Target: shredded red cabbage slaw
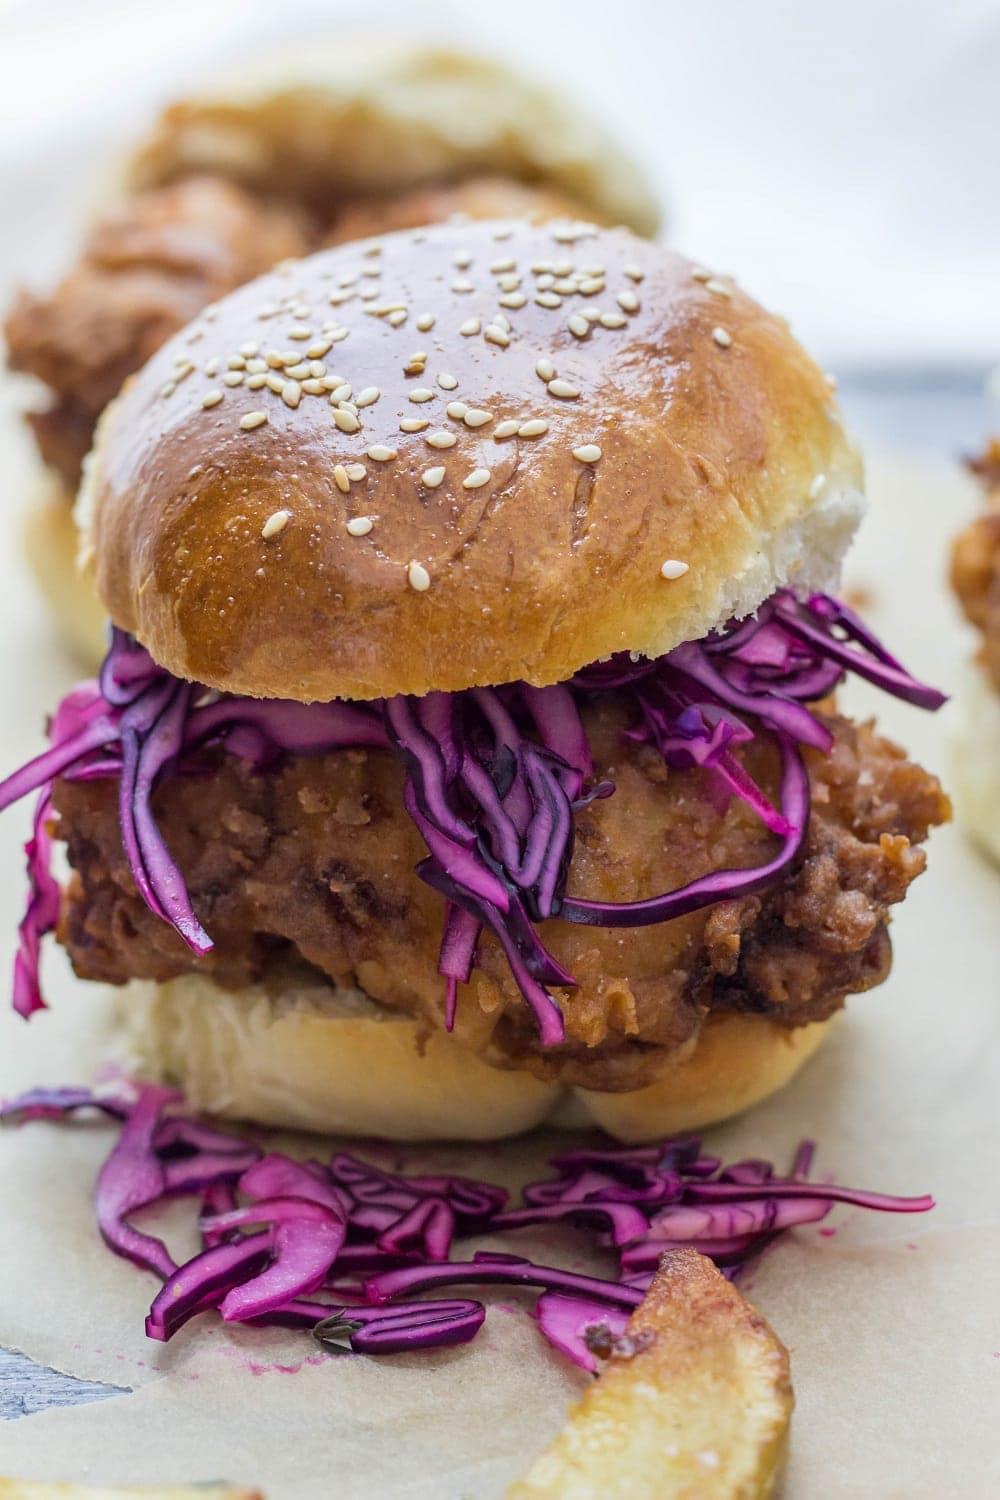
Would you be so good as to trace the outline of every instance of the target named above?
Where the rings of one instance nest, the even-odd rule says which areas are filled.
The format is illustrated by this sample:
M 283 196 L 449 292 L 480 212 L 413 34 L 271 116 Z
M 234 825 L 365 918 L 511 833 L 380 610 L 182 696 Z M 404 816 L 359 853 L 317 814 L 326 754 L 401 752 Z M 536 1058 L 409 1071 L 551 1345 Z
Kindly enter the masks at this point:
M 778 1175 L 768 1161 L 748 1160 L 725 1167 L 693 1138 L 642 1147 L 586 1148 L 552 1159 L 553 1176 L 523 1188 L 523 1206 L 509 1209 L 504 1188 L 464 1177 L 391 1174 L 340 1150 L 327 1161 L 291 1159 L 183 1112 L 175 1092 L 124 1082 L 96 1094 L 84 1089 L 37 1089 L 0 1106 L 0 1121 L 64 1120 L 95 1109 L 116 1122 L 120 1135 L 99 1172 L 95 1199 L 99 1231 L 112 1251 L 162 1279 L 145 1323 L 149 1338 L 167 1341 L 195 1316 L 214 1310 L 226 1321 L 308 1330 L 330 1352 L 391 1353 L 466 1343 L 476 1335 L 487 1313 L 481 1301 L 433 1295 L 440 1289 L 501 1285 L 534 1289 L 538 1327 L 554 1347 L 591 1372 L 607 1354 L 627 1352 L 623 1334 L 630 1313 L 641 1301 L 665 1250 L 692 1245 L 734 1276 L 788 1229 L 825 1218 L 837 1202 L 891 1213 L 925 1212 L 934 1206 L 931 1197 L 901 1198 L 808 1181 L 814 1146 L 803 1141 L 787 1176 Z M 583 1233 L 617 1271 L 603 1278 L 492 1250 L 454 1254 L 455 1240 L 506 1234 L 556 1219 Z M 162 1240 L 134 1229 L 128 1216 L 182 1196 L 195 1200 L 203 1248 L 179 1266 Z
M 764 604 L 755 617 L 652 661 L 626 652 L 582 670 L 568 683 L 539 689 L 523 683 L 358 703 L 307 704 L 221 695 L 171 677 L 127 634 L 116 629 L 98 681 L 80 685 L 63 700 L 50 727 L 51 748 L 0 784 L 0 809 L 40 789 L 34 834 L 27 848 L 30 893 L 16 963 L 13 1004 L 26 1017 L 43 1005 L 38 980 L 39 943 L 57 921 L 59 891 L 49 871 L 49 804 L 53 779 L 118 778 L 121 833 L 137 888 L 151 910 L 174 927 L 197 955 L 213 947 L 192 906 L 184 880 L 159 831 L 150 805 L 153 791 L 166 777 L 182 774 L 197 750 L 218 745 L 263 770 L 285 754 L 320 754 L 347 747 L 378 747 L 397 754 L 405 769 L 404 803 L 429 850 L 416 872 L 447 901 L 439 968 L 445 983 L 445 1024 L 453 1026 L 458 987 L 470 978 L 483 929 L 495 934 L 547 1047 L 564 1039 L 563 1016 L 552 991 L 576 983 L 542 943 L 536 924 L 550 918 L 615 928 L 654 924 L 766 886 L 795 861 L 807 835 L 810 799 L 802 746 L 828 752 L 831 734 L 806 706 L 828 694 L 849 670 L 922 708 L 938 709 L 944 696 L 912 678 L 846 606 L 821 593 L 803 600 L 783 589 Z M 671 768 L 699 767 L 706 775 L 708 795 L 723 809 L 733 795 L 746 802 L 777 840 L 774 853 L 757 867 L 718 870 L 674 890 L 627 903 L 596 902 L 567 894 L 576 813 L 594 799 L 614 794 L 612 783 L 596 783 L 580 705 L 610 688 L 629 695 L 636 713 L 627 737 L 654 745 Z M 780 804 L 774 807 L 734 752 L 760 734 L 775 741 L 781 760 Z

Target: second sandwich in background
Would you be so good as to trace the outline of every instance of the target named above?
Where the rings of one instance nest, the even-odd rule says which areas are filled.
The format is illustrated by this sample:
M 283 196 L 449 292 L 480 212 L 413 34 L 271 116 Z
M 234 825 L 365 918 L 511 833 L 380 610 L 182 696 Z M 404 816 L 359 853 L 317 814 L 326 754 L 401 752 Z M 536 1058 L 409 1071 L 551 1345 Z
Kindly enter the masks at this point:
M 954 540 L 951 561 L 951 582 L 966 619 L 978 634 L 978 649 L 956 697 L 956 713 L 952 731 L 952 758 L 957 818 L 973 841 L 996 862 L 1000 864 L 1000 439 L 994 439 L 969 467 L 982 483 L 985 507 Z
M 29 516 L 28 556 L 67 640 L 89 665 L 98 662 L 107 644 L 103 612 L 77 571 L 72 503 L 97 419 L 127 377 L 208 304 L 281 262 L 345 240 L 449 219 L 585 217 L 651 234 L 659 224 L 656 202 L 637 168 L 595 122 L 557 94 L 480 57 L 369 38 L 349 38 L 276 58 L 170 106 L 132 153 L 125 170 L 122 196 L 94 222 L 77 263 L 53 290 L 20 293 L 5 322 L 10 367 L 40 379 L 49 397 L 28 416 L 47 475 Z M 371 287 L 331 289 L 333 305 L 370 293 Z

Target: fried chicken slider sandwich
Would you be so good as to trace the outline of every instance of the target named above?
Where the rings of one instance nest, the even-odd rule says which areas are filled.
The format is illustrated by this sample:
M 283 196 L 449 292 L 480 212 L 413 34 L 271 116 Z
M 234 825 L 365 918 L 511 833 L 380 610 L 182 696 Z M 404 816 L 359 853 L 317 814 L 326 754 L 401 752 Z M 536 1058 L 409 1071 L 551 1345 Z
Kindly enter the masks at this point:
M 39 788 L 30 908 L 22 928 L 15 1001 L 25 1014 L 38 1007 L 37 944 L 54 925 L 79 976 L 126 987 L 120 1004 L 144 1072 L 179 1082 L 198 1107 L 258 1121 L 399 1138 L 497 1138 L 550 1120 L 599 1125 L 625 1140 L 651 1139 L 718 1120 L 779 1088 L 814 1051 L 846 996 L 878 985 L 890 970 L 889 912 L 925 864 L 921 843 L 949 809 L 937 783 L 876 732 L 838 713 L 832 694 L 847 671 L 928 709 L 939 703 L 830 591 L 863 506 L 859 465 L 826 380 L 778 320 L 721 277 L 622 229 L 505 221 L 397 232 L 292 262 L 232 294 L 161 349 L 106 412 L 87 468 L 79 512 L 85 564 L 115 628 L 100 678 L 69 695 L 52 719 L 50 751 L 3 785 L 2 802 Z M 73 875 L 61 897 L 46 866 L 50 837 L 64 841 Z

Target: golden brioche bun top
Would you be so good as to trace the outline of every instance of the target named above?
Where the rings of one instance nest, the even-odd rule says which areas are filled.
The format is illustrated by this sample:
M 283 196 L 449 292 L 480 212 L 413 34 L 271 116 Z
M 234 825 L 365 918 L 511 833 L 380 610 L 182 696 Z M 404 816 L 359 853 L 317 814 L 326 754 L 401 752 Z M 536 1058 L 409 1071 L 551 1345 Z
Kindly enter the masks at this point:
M 302 699 L 367 698 L 525 679 L 538 685 L 563 680 L 586 663 L 626 648 L 655 656 L 757 607 L 778 585 L 829 586 L 860 511 L 859 471 L 824 377 L 778 320 L 725 280 L 713 281 L 676 253 L 621 231 L 558 223 L 489 222 L 439 227 L 345 245 L 284 266 L 227 297 L 153 357 L 104 416 L 80 496 L 84 547 L 108 612 L 174 674 L 241 694 Z
M 327 206 L 342 199 L 397 193 L 428 183 L 444 183 L 486 173 L 553 186 L 603 222 L 625 222 L 644 235 L 656 232 L 660 213 L 648 183 L 622 149 L 588 114 L 547 85 L 530 80 L 494 60 L 399 39 L 342 35 L 277 53 L 167 108 L 132 155 L 127 170 L 131 187 L 157 186 L 197 170 L 221 173 L 263 191 L 295 196 Z

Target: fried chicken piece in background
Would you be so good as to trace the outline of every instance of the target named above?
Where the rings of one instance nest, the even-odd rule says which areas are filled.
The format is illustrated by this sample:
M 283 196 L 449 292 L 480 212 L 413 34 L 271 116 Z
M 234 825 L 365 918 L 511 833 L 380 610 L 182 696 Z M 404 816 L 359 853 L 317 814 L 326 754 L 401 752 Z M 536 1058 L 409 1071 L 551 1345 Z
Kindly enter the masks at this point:
M 995 439 L 968 465 L 983 485 L 985 507 L 954 540 L 951 557 L 951 584 L 967 620 L 978 634 L 978 649 L 957 695 L 951 740 L 956 816 L 972 840 L 995 861 L 1000 864 L 1000 439 Z

